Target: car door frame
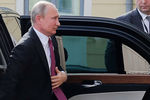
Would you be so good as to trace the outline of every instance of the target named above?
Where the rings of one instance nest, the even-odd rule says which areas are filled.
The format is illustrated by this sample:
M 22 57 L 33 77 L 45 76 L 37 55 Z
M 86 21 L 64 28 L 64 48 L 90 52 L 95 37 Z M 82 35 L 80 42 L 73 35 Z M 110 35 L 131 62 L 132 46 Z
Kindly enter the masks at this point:
M 1 37 L 0 35 L 1 39 L 0 38 L 1 43 L 0 44 L 1 44 L 1 48 L 4 55 L 4 57 L 6 61 L 6 63 L 8 63 L 9 55 L 14 46 L 14 45 L 11 38 L 9 33 L 6 27 L 1 15 L 0 14 L 0 18 L 1 24 L 0 22 L 1 26 L 1 35 L 0 33 Z

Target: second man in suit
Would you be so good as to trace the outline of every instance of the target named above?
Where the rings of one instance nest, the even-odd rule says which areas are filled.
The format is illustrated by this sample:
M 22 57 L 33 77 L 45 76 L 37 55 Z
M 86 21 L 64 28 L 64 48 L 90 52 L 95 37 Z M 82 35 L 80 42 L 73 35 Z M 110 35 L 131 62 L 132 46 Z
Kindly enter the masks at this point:
M 143 31 L 149 34 L 149 19 L 148 21 L 147 16 L 150 16 L 150 0 L 136 0 L 136 4 L 137 8 L 123 15 L 118 17 L 117 20 L 119 20 L 130 24 L 136 27 L 142 31 Z

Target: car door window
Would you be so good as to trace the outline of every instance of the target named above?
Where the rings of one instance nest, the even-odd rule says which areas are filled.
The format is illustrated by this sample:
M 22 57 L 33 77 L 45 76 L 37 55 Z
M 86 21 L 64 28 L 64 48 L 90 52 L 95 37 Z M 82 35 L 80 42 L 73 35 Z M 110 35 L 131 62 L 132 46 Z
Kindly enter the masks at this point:
M 67 56 L 68 60 L 66 62 L 66 69 L 68 73 L 87 73 L 91 72 L 94 73 L 96 72 L 101 73 L 105 72 L 114 73 L 120 73 L 120 69 L 122 74 L 125 70 L 126 73 L 141 73 L 148 74 L 150 71 L 149 64 L 145 59 L 132 49 L 126 45 L 117 40 L 111 40 L 110 42 L 110 39 L 98 37 L 78 36 L 62 36 L 64 48 L 65 48 L 67 52 Z M 110 44 L 111 42 L 111 46 Z
M 16 43 L 20 40 L 21 36 L 21 31 L 20 27 L 19 20 L 17 17 L 12 15 L 13 16 L 10 15 L 8 16 L 4 14 L 3 17 L 3 19 L 8 30 L 14 43 Z
M 148 62 L 140 55 L 135 51 L 126 45 L 122 45 L 123 54 L 124 62 L 124 66 L 126 73 L 134 74 L 137 73 L 146 74 L 150 74 L 150 66 Z
M 108 40 L 104 38 L 95 37 L 91 37 L 75 36 L 62 36 L 64 48 L 67 50 L 68 55 L 68 59 L 66 63 L 67 72 L 106 72 L 107 70 L 106 66 L 105 65 L 105 59 L 104 61 L 105 54 L 105 50 L 107 43 Z
M 1 20 L 0 27 L 0 48 L 4 57 L 6 61 L 7 64 L 9 62 L 8 58 L 9 60 L 9 55 L 11 51 L 14 47 L 14 45 L 9 33 L 5 25 L 5 24 L 1 18 L 2 18 L 0 15 L 0 22 Z

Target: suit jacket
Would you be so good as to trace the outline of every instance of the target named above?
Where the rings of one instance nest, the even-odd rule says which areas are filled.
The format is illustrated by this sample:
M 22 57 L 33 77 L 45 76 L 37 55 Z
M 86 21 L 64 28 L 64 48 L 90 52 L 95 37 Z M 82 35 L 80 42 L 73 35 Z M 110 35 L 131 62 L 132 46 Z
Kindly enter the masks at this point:
M 131 11 L 121 16 L 120 16 L 117 18 L 116 19 L 121 21 L 132 25 L 144 32 L 144 30 L 142 22 L 141 23 L 142 18 L 137 9 L 135 9 Z
M 26 33 L 20 41 L 18 45 L 13 49 L 11 54 L 10 57 L 10 62 L 6 71 L 6 72 L 3 77 L 0 86 L 0 100 L 53 100 L 51 99 L 52 91 L 51 86 L 51 82 L 48 64 L 44 50 L 40 41 L 33 28 L 30 28 L 29 32 Z M 59 56 L 57 43 L 55 38 L 56 37 L 52 36 L 52 40 L 54 47 L 55 56 L 56 62 L 56 66 L 58 66 L 59 70 L 63 70 L 60 66 Z

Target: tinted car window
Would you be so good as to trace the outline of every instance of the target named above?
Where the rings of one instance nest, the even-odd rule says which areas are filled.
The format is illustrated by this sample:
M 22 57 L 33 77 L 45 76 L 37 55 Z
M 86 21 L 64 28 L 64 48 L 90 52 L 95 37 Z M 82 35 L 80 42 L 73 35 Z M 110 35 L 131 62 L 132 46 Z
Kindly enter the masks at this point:
M 68 59 L 66 63 L 66 67 L 68 72 L 107 72 L 107 69 L 105 65 L 105 51 L 108 39 L 97 37 L 92 37 L 74 36 L 62 36 L 64 48 L 67 50 L 68 55 Z
M 118 43 L 121 45 L 115 47 L 109 46 L 109 44 L 110 40 L 105 38 L 97 37 L 79 36 L 62 36 L 64 48 L 66 49 L 68 58 L 66 62 L 66 66 L 67 72 L 72 73 L 77 73 L 100 72 L 98 73 L 107 72 L 113 72 L 118 73 L 117 68 L 118 67 L 123 68 L 123 66 L 126 73 L 143 73 L 148 74 L 149 72 L 149 67 L 150 67 L 148 63 L 145 59 L 132 49 L 126 45 L 121 43 Z M 116 60 L 116 59 L 118 55 L 122 55 L 122 58 Z M 119 53 L 120 52 L 115 53 L 114 49 L 116 49 L 121 52 Z M 123 65 L 119 64 L 121 62 L 123 62 Z M 117 48 L 122 48 L 120 49 Z

